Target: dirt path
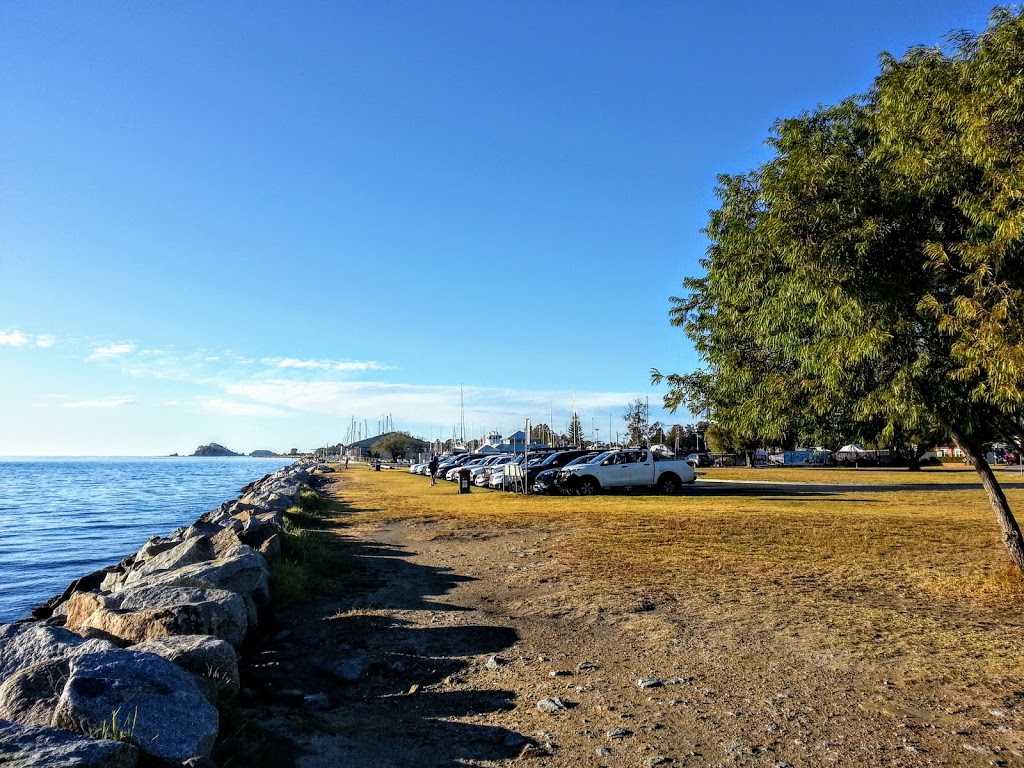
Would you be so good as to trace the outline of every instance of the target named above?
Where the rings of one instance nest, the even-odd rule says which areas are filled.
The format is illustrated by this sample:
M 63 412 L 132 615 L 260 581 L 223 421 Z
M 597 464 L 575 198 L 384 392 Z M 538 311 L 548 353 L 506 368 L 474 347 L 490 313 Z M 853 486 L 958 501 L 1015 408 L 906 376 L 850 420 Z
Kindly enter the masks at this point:
M 965 699 L 963 687 L 852 659 L 811 646 L 785 620 L 758 610 L 756 595 L 745 604 L 677 594 L 655 605 L 609 588 L 602 593 L 576 583 L 559 544 L 571 531 L 532 527 L 438 537 L 429 525 L 393 522 L 371 527 L 354 518 L 336 536 L 337 545 L 354 566 L 353 577 L 327 600 L 279 613 L 268 636 L 248 653 L 244 683 L 253 691 L 241 717 L 258 724 L 265 765 L 330 766 L 432 766 L 503 765 L 519 760 L 542 766 L 815 766 L 1022 765 L 1021 693 L 1014 684 L 973 689 Z M 246 764 L 245 742 L 257 743 L 245 734 L 222 751 L 221 764 Z

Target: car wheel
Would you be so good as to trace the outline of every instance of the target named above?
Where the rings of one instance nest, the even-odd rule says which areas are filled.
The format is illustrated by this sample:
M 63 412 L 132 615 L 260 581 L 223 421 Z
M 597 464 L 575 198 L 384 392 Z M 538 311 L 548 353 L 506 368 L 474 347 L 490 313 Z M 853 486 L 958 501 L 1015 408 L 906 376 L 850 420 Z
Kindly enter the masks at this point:
M 582 496 L 588 496 L 596 494 L 600 489 L 599 483 L 593 478 L 588 477 L 581 479 L 578 485 L 578 493 Z
M 680 484 L 677 478 L 673 475 L 664 475 L 659 479 L 658 486 L 660 493 L 665 494 L 676 494 L 680 489 Z

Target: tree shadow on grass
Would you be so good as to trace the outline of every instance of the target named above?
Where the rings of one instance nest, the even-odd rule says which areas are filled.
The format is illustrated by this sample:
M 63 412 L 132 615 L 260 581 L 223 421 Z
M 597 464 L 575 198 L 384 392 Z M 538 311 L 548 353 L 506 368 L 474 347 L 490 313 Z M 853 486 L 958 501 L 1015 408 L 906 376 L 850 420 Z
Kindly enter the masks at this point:
M 983 490 L 980 482 L 971 484 L 967 483 L 944 484 L 936 483 L 890 484 L 835 484 L 813 483 L 771 483 L 716 481 L 699 482 L 695 485 L 689 486 L 680 495 L 727 497 L 823 497 L 850 494 L 877 494 L 897 492 L 949 492 L 971 490 Z
M 328 594 L 310 605 L 279 610 L 247 644 L 241 665 L 245 694 L 232 718 L 246 727 L 235 727 L 221 742 L 214 757 L 223 768 L 239 765 L 312 768 L 341 765 L 404 766 L 458 766 L 470 761 L 499 761 L 514 758 L 530 740 L 507 729 L 457 720 L 514 708 L 514 693 L 496 688 L 479 689 L 468 685 L 468 668 L 512 646 L 519 639 L 515 629 L 469 622 L 470 608 L 438 599 L 471 579 L 449 568 L 423 566 L 412 562 L 408 549 L 333 534 L 331 554 L 346 566 Z M 325 694 L 324 708 L 309 703 L 305 696 Z

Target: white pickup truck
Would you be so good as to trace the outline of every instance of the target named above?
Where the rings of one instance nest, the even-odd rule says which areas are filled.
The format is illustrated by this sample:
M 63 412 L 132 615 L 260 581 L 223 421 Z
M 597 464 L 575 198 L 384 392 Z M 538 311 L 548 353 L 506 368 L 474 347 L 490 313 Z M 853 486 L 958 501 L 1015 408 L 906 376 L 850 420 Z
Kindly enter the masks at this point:
M 590 463 L 568 466 L 559 472 L 558 485 L 580 495 L 592 495 L 606 488 L 615 488 L 656 486 L 660 492 L 668 494 L 679 492 L 684 484 L 692 484 L 696 478 L 695 471 L 686 461 L 657 451 L 635 448 L 629 448 L 609 451 L 596 457 Z

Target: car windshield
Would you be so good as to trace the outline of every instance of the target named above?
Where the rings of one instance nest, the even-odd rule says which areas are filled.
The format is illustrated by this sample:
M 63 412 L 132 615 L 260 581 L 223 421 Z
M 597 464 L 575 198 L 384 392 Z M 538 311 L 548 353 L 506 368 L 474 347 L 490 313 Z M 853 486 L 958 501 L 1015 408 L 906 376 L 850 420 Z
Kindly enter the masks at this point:
M 562 455 L 562 452 L 557 452 L 549 455 L 545 457 L 541 464 L 549 465 L 556 462 L 558 458 Z
M 594 456 L 587 461 L 582 463 L 599 463 L 614 453 L 615 452 L 607 451 Z

